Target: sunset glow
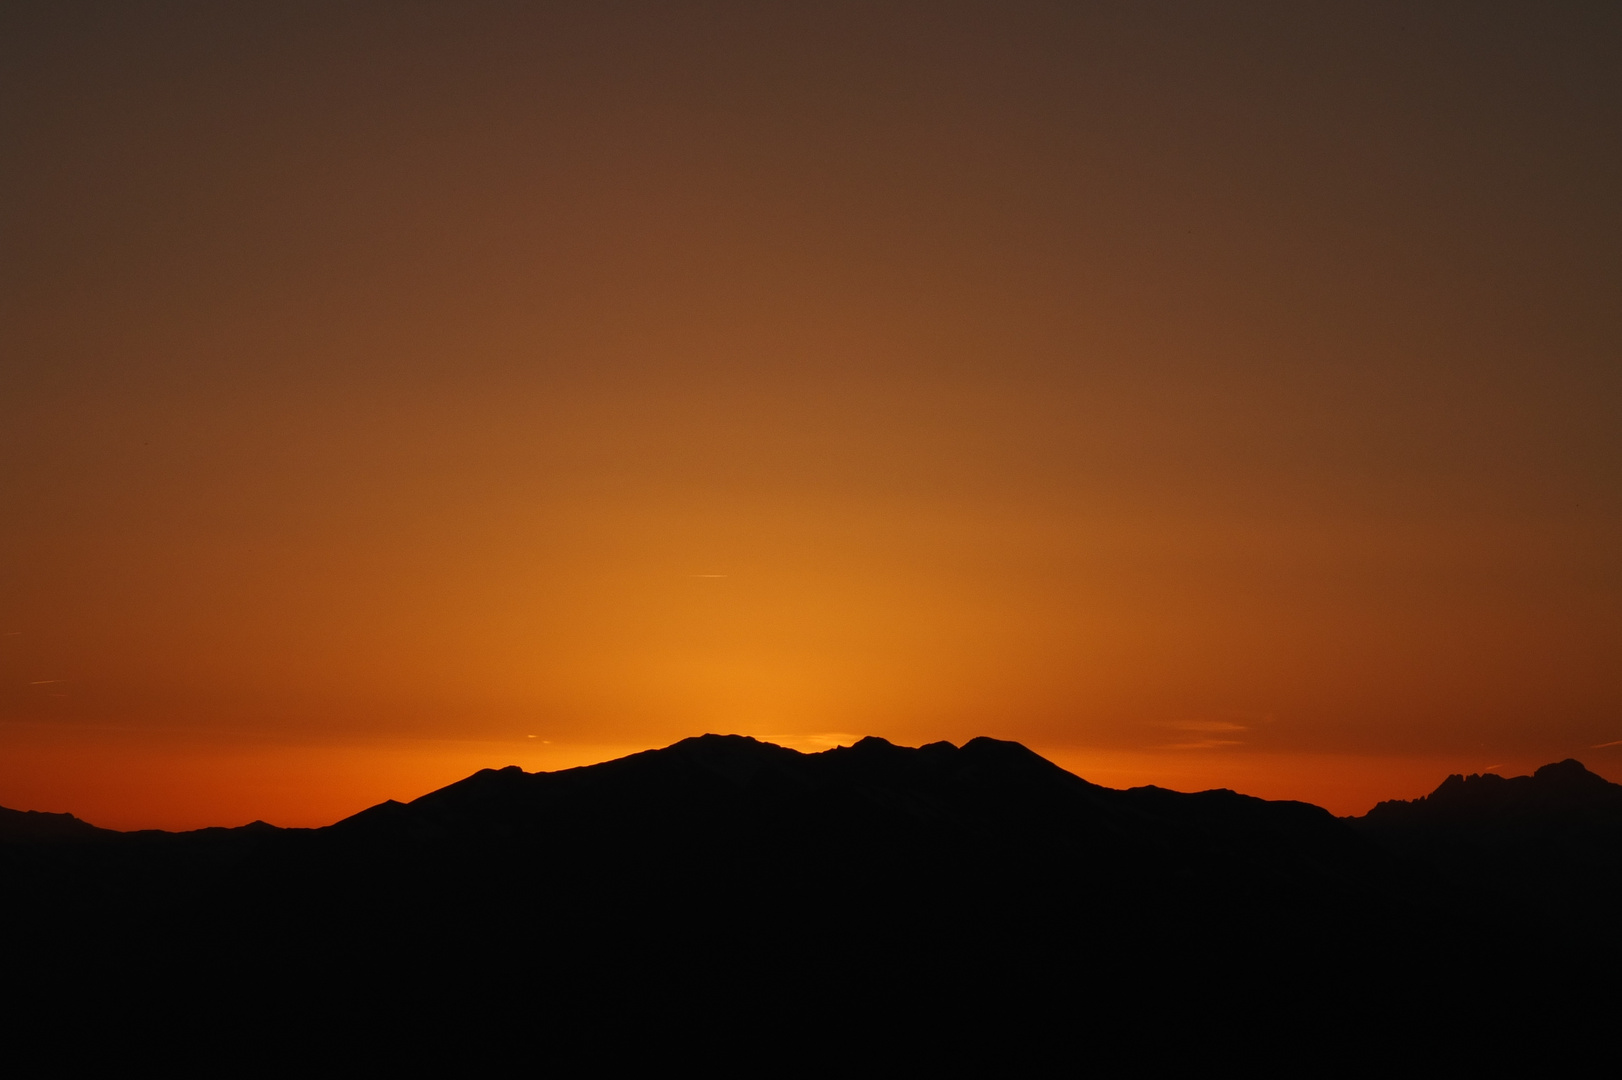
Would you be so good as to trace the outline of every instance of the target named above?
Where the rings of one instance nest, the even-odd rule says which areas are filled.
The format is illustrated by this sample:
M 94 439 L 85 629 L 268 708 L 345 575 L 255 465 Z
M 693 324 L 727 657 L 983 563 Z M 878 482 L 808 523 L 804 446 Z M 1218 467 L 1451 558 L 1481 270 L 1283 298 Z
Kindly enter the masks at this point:
M 1448 772 L 1521 771 L 1568 756 L 1622 781 L 1622 84 L 1615 9 L 1228 6 L 908 5 L 359 5 L 12 7 L 0 17 L 0 638 L 0 806 L 70 812 L 111 828 L 324 824 L 387 798 L 408 799 L 486 766 L 571 767 L 709 732 L 743 733 L 812 751 L 874 733 L 907 745 L 985 735 L 1020 741 L 1090 780 L 1309 799 L 1344 815 L 1432 789 Z

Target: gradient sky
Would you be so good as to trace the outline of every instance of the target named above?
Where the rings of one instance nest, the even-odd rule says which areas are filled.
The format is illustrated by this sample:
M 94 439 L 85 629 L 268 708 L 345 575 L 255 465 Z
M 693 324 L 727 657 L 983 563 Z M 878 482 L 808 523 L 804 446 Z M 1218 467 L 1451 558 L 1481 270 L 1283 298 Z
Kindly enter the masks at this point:
M 409 798 L 487 764 L 558 768 L 717 730 L 817 748 L 873 732 L 908 744 L 984 734 L 1021 740 L 1091 779 L 1310 798 L 1345 814 L 1428 790 L 1450 771 L 1521 770 L 1569 755 L 1622 780 L 1622 8 L 1613 3 L 1439 4 L 68 4 L 0 8 L 0 806 L 74 812 L 111 827 L 324 823 L 387 797 Z

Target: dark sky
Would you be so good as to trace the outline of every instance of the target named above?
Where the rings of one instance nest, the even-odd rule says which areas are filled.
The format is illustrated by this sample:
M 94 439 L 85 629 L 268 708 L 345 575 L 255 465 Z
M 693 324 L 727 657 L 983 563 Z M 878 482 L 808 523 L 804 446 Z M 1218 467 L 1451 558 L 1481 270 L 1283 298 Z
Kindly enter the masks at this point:
M 1412 761 L 1445 773 L 1579 756 L 1601 772 L 1621 770 L 1622 670 L 1622 12 L 1616 4 L 293 4 L 8 4 L 0 12 L 0 752 L 0 805 L 84 811 L 90 785 L 137 766 L 169 780 L 104 797 L 106 823 L 317 817 L 461 774 L 478 754 L 541 767 L 716 729 L 815 747 L 870 732 L 909 742 L 987 734 L 1023 740 L 1097 779 L 1245 783 L 1258 792 L 1357 802 Z M 301 767 L 336 776 L 313 796 Z M 1324 777 L 1368 776 L 1352 794 Z

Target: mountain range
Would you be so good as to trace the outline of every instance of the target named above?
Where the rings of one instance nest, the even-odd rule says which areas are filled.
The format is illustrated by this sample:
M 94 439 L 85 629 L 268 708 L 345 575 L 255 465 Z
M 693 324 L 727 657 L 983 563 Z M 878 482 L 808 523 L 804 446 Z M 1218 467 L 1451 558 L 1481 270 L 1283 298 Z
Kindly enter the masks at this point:
M 344 1048 L 343 1052 L 442 1054 L 531 1040 L 559 1062 L 659 1048 L 723 1060 L 758 1052 L 844 1053 L 879 1045 L 902 1060 L 1086 1053 L 1098 1061 L 1185 1059 L 1191 1051 L 1288 1063 L 1307 1046 L 1367 1061 L 1422 1045 L 1453 1060 L 1482 1048 L 1604 1028 L 1618 999 L 1613 977 L 1622 954 L 1622 788 L 1567 760 L 1525 777 L 1451 776 L 1431 795 L 1344 820 L 1308 803 L 1267 801 L 1224 791 L 1113 790 L 1088 783 L 1018 744 L 986 738 L 906 748 L 875 738 L 812 755 L 738 736 L 707 735 L 603 764 L 551 773 L 491 768 L 408 803 L 386 802 L 323 829 L 244 828 L 118 834 L 63 815 L 0 810 L 0 913 L 8 930 L 10 1013 L 55 1031 L 63 1011 L 148 1049 L 165 1022 L 184 1017 L 192 1047 Z

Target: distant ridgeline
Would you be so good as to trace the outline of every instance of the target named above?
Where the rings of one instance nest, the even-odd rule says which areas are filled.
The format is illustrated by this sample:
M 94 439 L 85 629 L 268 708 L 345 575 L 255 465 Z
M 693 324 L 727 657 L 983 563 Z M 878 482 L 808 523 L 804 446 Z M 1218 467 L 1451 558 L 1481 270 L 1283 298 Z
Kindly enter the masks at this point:
M 1551 1056 L 1611 1030 L 1622 944 L 1622 790 L 1568 760 L 1523 778 L 1451 777 L 1423 800 L 1382 803 L 1363 819 L 1339 819 L 1307 803 L 1262 801 L 1226 791 L 1108 790 L 1078 779 L 1018 744 L 987 739 L 909 749 L 872 739 L 811 755 L 741 737 L 709 735 L 608 763 L 547 774 L 489 769 L 407 804 L 388 802 L 324 829 L 109 833 L 67 816 L 0 811 L 0 858 L 13 1034 L 70 1028 L 88 1034 L 61 1044 L 70 1057 L 111 1040 L 144 1053 L 301 1055 L 336 1046 L 369 1062 L 525 1046 L 538 1062 L 603 1062 L 638 1053 L 756 1064 L 766 1072 L 815 1056 L 883 1051 L 893 1063 L 989 1055 L 992 1063 L 1059 1053 L 1065 1061 L 1262 1060 L 1308 1072 L 1353 1059 L 1377 1063 L 1429 1050 L 1453 1060 L 1529 1048 Z

